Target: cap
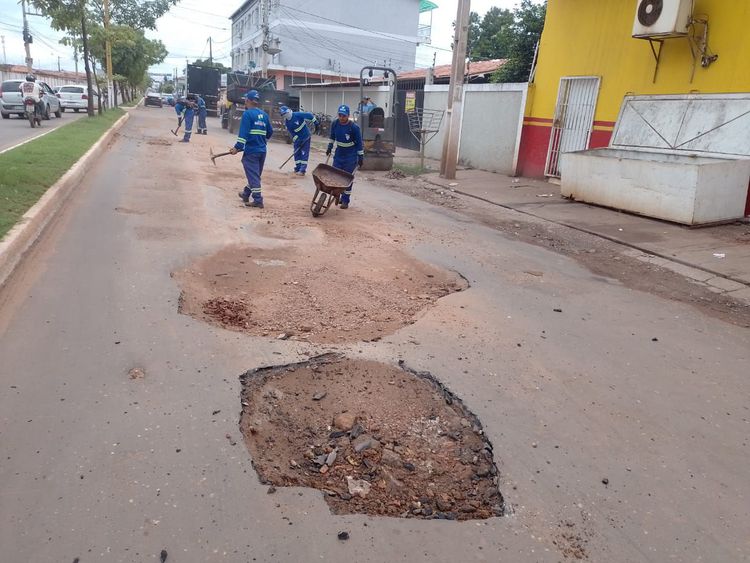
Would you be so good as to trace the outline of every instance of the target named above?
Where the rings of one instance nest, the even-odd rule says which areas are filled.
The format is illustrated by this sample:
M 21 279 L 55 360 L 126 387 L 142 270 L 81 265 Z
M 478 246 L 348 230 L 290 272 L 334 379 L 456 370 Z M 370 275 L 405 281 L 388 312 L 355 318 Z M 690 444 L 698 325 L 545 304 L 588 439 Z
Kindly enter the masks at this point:
M 340 115 L 344 115 L 349 116 L 350 114 L 350 110 L 349 106 L 345 105 L 341 105 L 340 107 L 339 105 L 338 112 L 336 112 Z
M 256 101 L 260 100 L 260 96 L 257 90 L 251 90 L 246 93 L 245 98 L 249 100 L 256 100 Z
M 283 104 L 280 108 L 280 113 L 282 116 L 287 114 L 291 112 L 291 109 L 288 107 L 284 105 Z

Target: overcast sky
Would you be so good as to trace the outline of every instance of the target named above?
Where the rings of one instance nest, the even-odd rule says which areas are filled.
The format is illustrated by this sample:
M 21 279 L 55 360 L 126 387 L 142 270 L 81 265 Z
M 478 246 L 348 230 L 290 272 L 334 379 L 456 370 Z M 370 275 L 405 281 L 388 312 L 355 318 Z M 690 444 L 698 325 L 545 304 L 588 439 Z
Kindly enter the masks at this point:
M 148 37 L 160 39 L 167 47 L 170 55 L 162 64 L 151 70 L 170 74 L 175 66 L 182 68 L 186 59 L 204 58 L 208 56 L 208 36 L 213 37 L 213 57 L 229 66 L 230 62 L 229 53 L 231 48 L 229 15 L 242 4 L 242 0 L 213 0 L 207 3 L 196 0 L 182 0 L 169 13 L 158 20 L 158 29 L 147 33 Z M 31 49 L 35 68 L 57 69 L 59 56 L 61 69 L 74 70 L 73 51 L 57 43 L 63 34 L 52 30 L 44 18 L 29 15 L 29 23 L 34 39 Z M 433 0 L 440 6 L 433 14 L 433 46 L 441 49 L 422 46 L 418 48 L 417 61 L 418 66 L 428 66 L 432 61 L 433 53 L 437 53 L 437 64 L 450 64 L 451 55 L 449 51 L 452 40 L 452 24 L 456 16 L 458 0 Z M 5 54 L 7 62 L 13 64 L 24 64 L 24 50 L 21 32 L 22 26 L 21 8 L 17 0 L 0 0 L 0 33 L 5 39 Z M 482 14 L 494 6 L 510 8 L 517 4 L 519 0 L 472 0 L 472 10 Z M 362 1 L 363 5 L 373 6 L 373 2 Z

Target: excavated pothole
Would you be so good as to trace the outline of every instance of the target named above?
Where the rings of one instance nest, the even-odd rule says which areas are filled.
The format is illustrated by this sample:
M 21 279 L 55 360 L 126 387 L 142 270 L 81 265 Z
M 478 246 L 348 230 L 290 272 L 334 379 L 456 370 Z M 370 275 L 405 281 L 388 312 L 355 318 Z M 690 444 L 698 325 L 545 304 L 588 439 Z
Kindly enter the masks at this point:
M 182 289 L 179 311 L 214 324 L 258 336 L 290 338 L 319 343 L 338 343 L 376 340 L 416 321 L 419 315 L 443 296 L 468 288 L 468 283 L 459 274 L 420 262 L 392 245 L 362 243 L 355 250 L 327 245 L 309 248 L 288 247 L 268 250 L 241 246 L 228 247 L 211 256 L 199 259 L 190 267 L 174 274 Z
M 348 359 L 332 353 L 302 363 L 254 370 L 243 375 L 241 430 L 261 481 L 269 485 L 310 487 L 323 491 L 331 510 L 337 514 L 359 513 L 384 516 L 457 520 L 484 519 L 504 514 L 504 502 L 498 487 L 498 472 L 493 460 L 492 446 L 485 436 L 479 421 L 457 398 L 428 374 L 377 362 Z

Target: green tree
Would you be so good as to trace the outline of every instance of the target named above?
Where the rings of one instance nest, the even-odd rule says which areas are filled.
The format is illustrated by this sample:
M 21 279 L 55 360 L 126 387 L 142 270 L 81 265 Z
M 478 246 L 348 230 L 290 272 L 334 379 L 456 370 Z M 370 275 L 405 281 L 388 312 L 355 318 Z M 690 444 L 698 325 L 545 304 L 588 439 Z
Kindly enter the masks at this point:
M 80 38 L 83 54 L 84 65 L 89 93 L 93 92 L 93 78 L 90 62 L 89 39 L 89 27 L 86 0 L 30 0 L 31 4 L 50 20 L 50 24 L 53 29 L 68 32 L 67 42 L 73 42 Z M 87 112 L 90 117 L 94 116 L 93 96 L 89 95 Z
M 492 82 L 525 82 L 529 80 L 535 52 L 543 30 L 546 13 L 546 1 L 542 4 L 536 4 L 529 0 L 522 0 L 520 4 L 513 12 L 513 23 L 511 27 L 512 40 L 509 47 L 508 60 L 492 77 Z
M 471 61 L 494 59 L 503 59 L 509 57 L 514 38 L 513 32 L 514 14 L 511 10 L 492 7 L 481 20 L 478 15 L 473 12 L 470 24 L 469 56 Z
M 126 25 L 110 25 L 108 31 L 98 25 L 92 32 L 92 54 L 98 61 L 103 61 L 105 53 L 105 41 L 108 36 L 112 46 L 112 61 L 113 73 L 124 78 L 120 82 L 121 91 L 123 85 L 132 90 L 145 88 L 149 81 L 143 82 L 149 66 L 162 62 L 167 55 L 167 50 L 161 41 L 147 39 L 143 30 L 138 30 Z
M 232 71 L 229 67 L 227 67 L 221 63 L 216 61 L 211 61 L 208 59 L 196 59 L 193 64 L 205 67 L 214 68 L 219 69 L 222 74 Z
M 170 83 L 163 83 L 160 88 L 160 92 L 163 93 L 170 94 L 174 93 L 175 88 L 173 83 L 169 82 Z

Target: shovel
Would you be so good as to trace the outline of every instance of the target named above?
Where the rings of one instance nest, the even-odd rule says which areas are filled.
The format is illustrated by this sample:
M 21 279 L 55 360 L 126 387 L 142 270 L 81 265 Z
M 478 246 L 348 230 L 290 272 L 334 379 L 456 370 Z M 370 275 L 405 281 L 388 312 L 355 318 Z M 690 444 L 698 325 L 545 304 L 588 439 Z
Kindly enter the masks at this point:
M 178 125 L 176 129 L 174 130 L 170 130 L 173 135 L 177 136 L 178 132 L 182 126 L 183 118 L 181 115 L 180 118 L 178 120 Z
M 282 169 L 297 153 L 301 147 L 301 146 L 297 148 L 290 156 L 279 168 L 280 169 Z

